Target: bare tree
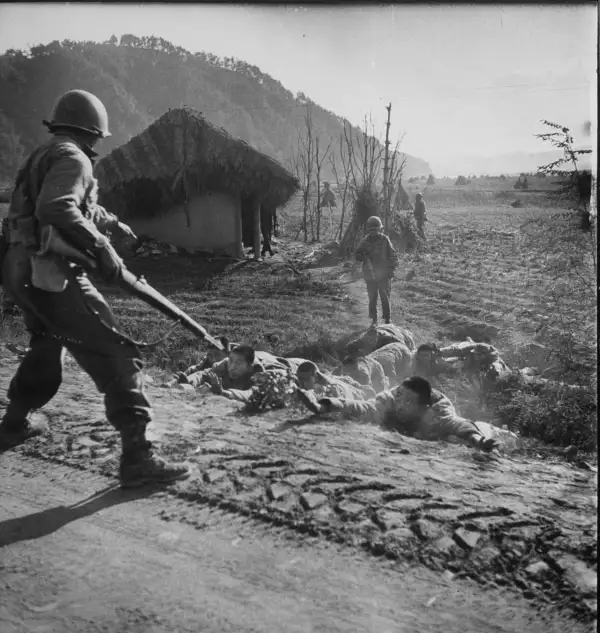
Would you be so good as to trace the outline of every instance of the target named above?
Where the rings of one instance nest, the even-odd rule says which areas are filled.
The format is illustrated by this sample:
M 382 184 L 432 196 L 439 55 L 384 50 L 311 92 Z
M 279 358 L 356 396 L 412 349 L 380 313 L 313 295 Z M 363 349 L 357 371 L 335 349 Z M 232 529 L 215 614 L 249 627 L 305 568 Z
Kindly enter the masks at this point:
M 320 138 L 317 136 L 315 140 L 315 153 L 316 175 L 316 188 L 317 192 L 316 199 L 316 240 L 319 241 L 321 237 L 321 218 L 322 214 L 321 201 L 321 173 L 323 164 L 329 153 L 331 145 L 331 139 L 324 152 L 325 153 L 320 154 Z
M 339 226 L 333 239 L 341 239 L 343 233 L 346 210 L 351 197 L 350 180 L 350 160 L 347 146 L 344 142 L 344 135 L 340 134 L 339 141 L 339 160 L 341 164 L 343 181 L 339 174 L 336 158 L 333 152 L 329 157 L 330 163 L 342 204 L 342 209 Z
M 302 185 L 303 195 L 303 217 L 302 224 L 298 233 L 303 230 L 304 232 L 304 241 L 308 242 L 308 228 L 311 188 L 315 157 L 314 154 L 314 137 L 312 115 L 310 105 L 307 105 L 307 109 L 304 118 L 305 129 L 304 134 L 298 133 L 298 152 L 297 156 L 298 172 Z
M 347 254 L 353 251 L 357 241 L 361 237 L 364 224 L 370 215 L 381 215 L 386 212 L 391 215 L 389 208 L 391 200 L 392 186 L 400 180 L 406 163 L 406 156 L 400 152 L 401 139 L 397 141 L 392 151 L 388 151 L 388 161 L 386 179 L 388 187 L 384 187 L 383 196 L 378 196 L 377 187 L 381 180 L 382 170 L 384 166 L 385 147 L 376 136 L 372 119 L 365 117 L 364 131 L 353 131 L 345 126 L 343 139 L 348 160 L 348 172 L 350 184 L 351 201 L 354 209 L 352 219 L 341 236 L 340 243 L 340 251 Z M 395 223 L 395 219 L 390 223 L 390 227 Z
M 379 177 L 384 150 L 383 146 L 376 137 L 374 131 L 374 125 L 370 116 L 365 116 L 364 125 L 364 132 L 360 130 L 355 130 L 354 135 L 349 125 L 344 124 L 344 135 L 349 157 L 349 171 L 354 191 L 364 188 L 374 192 L 376 181 Z

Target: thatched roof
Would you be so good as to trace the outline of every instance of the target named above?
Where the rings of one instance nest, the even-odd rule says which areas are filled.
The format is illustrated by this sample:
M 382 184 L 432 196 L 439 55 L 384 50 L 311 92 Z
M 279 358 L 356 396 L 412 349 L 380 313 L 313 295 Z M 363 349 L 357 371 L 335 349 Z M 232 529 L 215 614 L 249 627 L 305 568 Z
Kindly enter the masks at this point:
M 299 182 L 278 162 L 210 123 L 198 112 L 188 107 L 168 111 L 140 134 L 99 161 L 94 169 L 101 191 L 100 202 L 121 217 L 151 216 L 166 212 L 171 206 L 182 202 L 199 192 L 208 191 L 235 192 L 244 197 L 260 197 L 267 206 L 278 207 L 284 205 L 299 188 Z

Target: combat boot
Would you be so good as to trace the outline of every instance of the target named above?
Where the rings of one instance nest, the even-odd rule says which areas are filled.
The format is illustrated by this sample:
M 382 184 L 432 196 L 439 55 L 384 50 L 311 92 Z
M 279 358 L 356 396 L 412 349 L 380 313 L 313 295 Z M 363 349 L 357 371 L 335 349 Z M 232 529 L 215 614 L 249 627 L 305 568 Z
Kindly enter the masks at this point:
M 155 453 L 150 442 L 145 437 L 145 424 L 141 427 L 125 429 L 121 432 L 123 446 L 119 474 L 122 488 L 133 488 L 154 483 L 170 483 L 175 481 L 187 479 L 191 473 L 190 464 L 178 462 L 170 462 Z
M 6 412 L 0 424 L 0 451 L 16 447 L 31 438 L 39 436 L 46 432 L 48 428 L 45 420 L 38 416 L 28 417 L 29 411 L 18 407 L 11 403 L 8 407 Z

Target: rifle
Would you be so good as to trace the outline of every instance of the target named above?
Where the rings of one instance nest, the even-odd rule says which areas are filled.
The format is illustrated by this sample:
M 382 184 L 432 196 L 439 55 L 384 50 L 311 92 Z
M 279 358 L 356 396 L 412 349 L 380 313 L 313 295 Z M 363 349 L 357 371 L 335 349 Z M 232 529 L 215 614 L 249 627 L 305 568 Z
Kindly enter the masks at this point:
M 146 281 L 143 276 L 137 276 L 123 266 L 118 285 L 131 294 L 141 299 L 190 331 L 199 338 L 204 340 L 212 346 L 221 351 L 224 349 L 222 343 L 208 333 L 206 329 L 199 324 L 150 285 Z M 88 269 L 97 269 L 97 263 L 93 257 L 68 243 L 53 226 L 42 229 L 40 253 L 52 252 L 62 256 Z

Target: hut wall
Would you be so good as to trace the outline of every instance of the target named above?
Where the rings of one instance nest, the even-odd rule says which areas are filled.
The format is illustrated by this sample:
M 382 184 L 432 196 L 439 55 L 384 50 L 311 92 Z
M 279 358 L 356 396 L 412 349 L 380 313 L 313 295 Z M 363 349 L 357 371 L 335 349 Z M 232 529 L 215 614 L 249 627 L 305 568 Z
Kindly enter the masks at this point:
M 194 196 L 186 205 L 180 204 L 173 207 L 165 214 L 150 218 L 131 218 L 128 223 L 137 235 L 142 235 L 183 248 L 211 253 L 222 252 L 234 257 L 239 257 L 243 254 L 241 242 L 241 208 L 239 196 L 213 192 Z

